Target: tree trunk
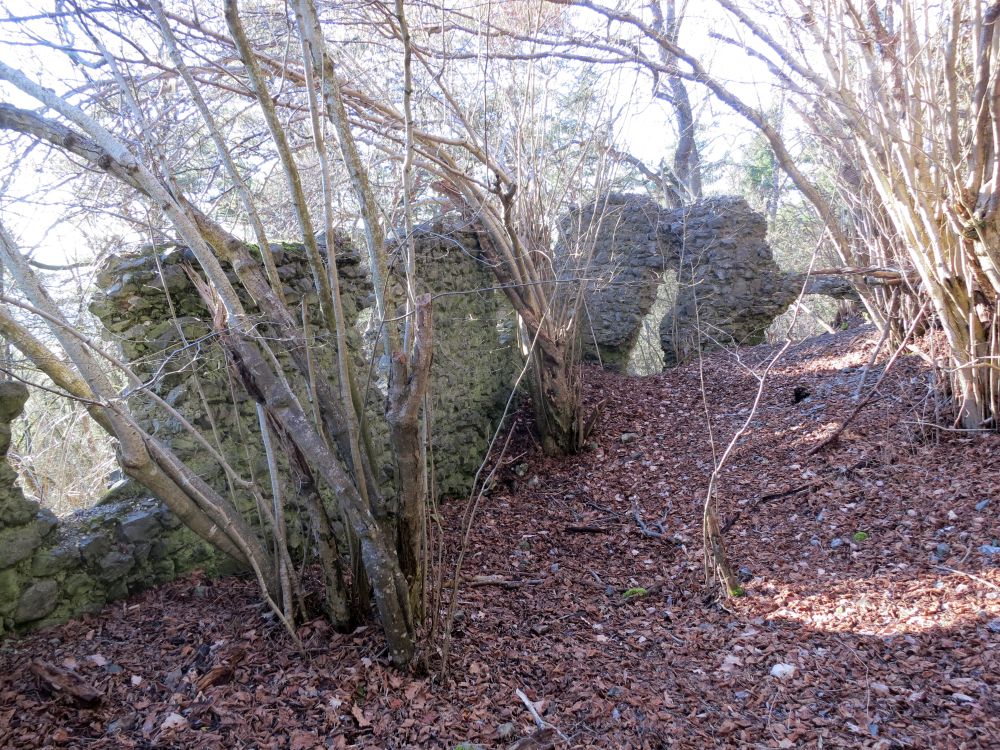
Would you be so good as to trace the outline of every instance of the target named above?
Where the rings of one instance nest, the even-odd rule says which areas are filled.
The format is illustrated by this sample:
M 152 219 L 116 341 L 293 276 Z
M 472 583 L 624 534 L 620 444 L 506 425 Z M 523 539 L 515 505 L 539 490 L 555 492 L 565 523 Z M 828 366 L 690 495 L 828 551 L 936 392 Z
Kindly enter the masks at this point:
M 543 451 L 548 455 L 571 455 L 580 451 L 586 436 L 580 405 L 580 388 L 578 368 L 578 358 L 574 355 L 575 341 L 543 339 L 544 333 L 536 336 L 537 342 L 530 354 L 531 386 L 537 425 L 541 438 Z
M 279 429 L 278 433 L 287 457 L 291 473 L 296 485 L 298 497 L 306 509 L 314 539 L 317 557 L 323 570 L 326 597 L 325 604 L 327 615 L 334 628 L 342 632 L 349 632 L 357 620 L 351 606 L 351 596 L 344 579 L 341 556 L 334 529 L 307 462 L 288 435 Z M 366 580 L 353 582 L 355 587 L 367 585 Z
M 371 584 L 381 623 L 387 638 L 391 659 L 397 666 L 408 663 L 414 652 L 407 589 L 394 548 L 388 544 L 371 511 L 369 504 L 362 499 L 358 490 L 282 378 L 276 376 L 253 343 L 236 332 L 226 331 L 220 337 L 249 393 L 263 404 L 269 415 L 282 429 L 339 500 L 346 519 L 357 537 L 366 574 Z
M 398 516 L 395 532 L 396 545 L 402 571 L 406 579 L 409 591 L 409 604 L 415 618 L 419 617 L 423 594 L 422 587 L 423 577 L 422 562 L 426 536 L 427 476 L 421 445 L 420 410 L 428 387 L 433 349 L 433 337 L 430 295 L 423 295 L 416 303 L 413 352 L 408 361 L 403 354 L 396 354 L 391 363 L 388 398 L 387 418 L 390 428 L 390 439 L 397 468 Z

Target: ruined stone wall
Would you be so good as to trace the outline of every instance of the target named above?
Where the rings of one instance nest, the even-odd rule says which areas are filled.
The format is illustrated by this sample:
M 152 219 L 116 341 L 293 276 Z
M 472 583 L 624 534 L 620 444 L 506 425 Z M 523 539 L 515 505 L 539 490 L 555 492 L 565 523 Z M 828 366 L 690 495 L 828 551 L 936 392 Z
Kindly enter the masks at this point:
M 238 472 L 266 487 L 266 459 L 257 424 L 255 405 L 229 377 L 224 353 L 211 336 L 208 313 L 183 269 L 191 260 L 188 251 L 180 248 L 165 252 L 150 250 L 138 256 L 112 259 L 98 279 L 99 292 L 90 307 L 121 347 L 124 355 L 151 388 L 217 444 Z M 416 231 L 417 273 L 424 290 L 434 293 L 435 349 L 430 386 L 435 475 L 440 495 L 467 495 L 499 414 L 497 406 L 510 393 L 509 351 L 500 344 L 497 326 L 497 299 L 490 270 L 484 265 L 475 232 L 448 231 L 428 225 Z M 335 340 L 324 330 L 302 246 L 288 244 L 272 248 L 286 299 L 299 316 L 304 303 L 311 321 L 316 372 L 337 385 Z M 393 466 L 383 414 L 386 364 L 379 352 L 373 354 L 374 337 L 352 329 L 351 344 L 362 390 L 367 396 L 366 419 L 376 447 L 379 478 L 386 493 L 392 493 Z M 178 421 L 164 414 L 162 409 L 138 394 L 130 403 L 142 424 L 166 443 L 202 477 L 222 493 L 229 491 L 223 471 Z M 373 305 L 371 286 L 365 266 L 354 247 L 340 238 L 336 255 L 348 325 L 354 327 L 360 313 Z M 243 300 L 251 316 L 255 309 L 253 300 Z
M 20 415 L 29 392 L 21 383 L 0 383 L 0 636 L 9 630 L 44 626 L 100 609 L 105 603 L 173 578 L 196 567 L 211 571 L 220 563 L 209 546 L 181 525 L 179 520 L 154 500 L 131 500 L 100 506 L 60 520 L 23 495 L 16 476 L 6 459 L 11 437 L 11 422 Z
M 777 316 L 784 312 L 797 295 L 798 289 L 776 264 L 766 238 L 766 218 L 751 209 L 742 197 L 727 196 L 707 199 L 671 212 L 663 223 L 663 234 L 672 245 L 677 258 L 678 292 L 673 310 L 660 323 L 660 340 L 667 366 L 684 362 L 696 353 L 700 336 L 704 348 L 734 345 L 752 345 L 762 342 L 766 330 Z
M 187 248 L 146 248 L 138 254 L 111 258 L 100 271 L 90 309 L 106 327 L 106 336 L 120 347 L 123 356 L 151 391 L 161 397 L 209 440 L 244 480 L 255 480 L 266 496 L 269 492 L 267 461 L 258 425 L 256 406 L 230 374 L 225 353 L 212 334 L 211 316 L 188 276 L 197 264 Z M 252 518 L 256 517 L 252 495 L 231 488 L 223 469 L 176 417 L 171 416 L 142 390 L 133 390 L 128 405 L 142 426 L 170 447 L 192 470 Z M 333 336 L 325 332 L 304 249 L 301 245 L 285 244 L 270 247 L 286 299 L 300 321 L 304 305 L 313 343 L 315 371 L 337 385 L 336 348 Z M 349 242 L 337 237 L 336 253 L 345 313 L 349 327 L 355 323 L 361 310 L 370 304 L 371 288 L 366 270 Z M 383 453 L 376 460 L 376 476 L 387 485 L 391 481 L 392 465 Z M 292 550 L 300 550 L 306 542 L 297 523 L 289 523 L 289 542 Z M 283 490 L 294 514 L 297 494 L 286 471 Z M 368 420 L 374 434 L 385 435 L 385 428 L 374 408 Z M 256 302 L 244 294 L 242 301 L 251 320 L 257 311 Z M 309 404 L 308 393 L 297 393 L 303 404 Z M 360 336 L 352 330 L 352 339 L 360 350 Z M 233 272 L 229 273 L 236 289 L 240 288 Z M 284 467 L 284 456 L 278 451 L 278 462 Z M 270 332 L 261 326 L 259 333 L 266 337 Z
M 0 632 L 46 625 L 99 609 L 107 602 L 199 567 L 212 572 L 234 565 L 187 529 L 164 507 L 134 486 L 119 487 L 108 496 L 115 500 L 59 520 L 22 494 L 12 467 L 0 459 Z M 266 494 L 266 459 L 258 427 L 255 405 L 229 377 L 225 357 L 210 331 L 209 314 L 186 273 L 195 261 L 185 248 L 149 248 L 138 254 L 112 258 L 100 273 L 91 308 L 148 389 L 159 395 L 214 442 L 243 478 L 255 477 Z M 416 231 L 417 269 L 423 290 L 434 294 L 435 347 L 431 384 L 433 459 L 437 488 L 442 495 L 467 496 L 513 382 L 511 347 L 500 342 L 497 295 L 474 232 L 450 232 L 428 225 Z M 286 299 L 301 314 L 303 304 L 315 338 L 315 371 L 336 385 L 335 347 L 321 328 L 318 306 L 302 247 L 292 244 L 272 247 Z M 128 402 L 139 421 L 220 492 L 231 493 L 223 470 L 189 433 L 140 389 L 133 389 Z M 365 265 L 345 240 L 338 239 L 338 268 L 348 324 L 354 326 L 373 300 Z M 382 477 L 390 493 L 393 471 L 383 412 L 385 362 L 376 357 L 372 380 L 368 384 L 368 419 L 380 457 Z M 10 442 L 10 422 L 20 414 L 28 392 L 22 386 L 0 383 L 0 448 L 4 457 Z M 372 341 L 353 328 L 350 342 L 359 365 L 368 362 Z M 294 487 L 286 487 L 292 508 L 289 529 L 293 552 L 306 544 L 294 518 Z M 237 505 L 252 515 L 249 496 L 233 492 Z M 256 310 L 253 300 L 243 299 L 251 317 Z M 361 379 L 366 381 L 367 367 L 360 367 Z
M 560 223 L 557 253 L 559 277 L 565 282 L 583 278 L 584 300 L 581 322 L 581 332 L 585 358 L 597 360 L 610 369 L 623 370 L 640 333 L 642 320 L 652 307 L 663 271 L 675 263 L 675 248 L 665 238 L 660 226 L 663 209 L 653 200 L 644 196 L 611 194 L 595 202 L 570 211 Z M 576 294 L 576 284 L 568 283 L 560 287 L 563 293 Z
M 417 294 L 428 292 L 433 295 L 434 354 L 430 382 L 433 460 L 436 489 L 441 496 L 467 497 L 511 390 L 514 374 L 512 346 L 502 340 L 498 325 L 502 307 L 507 304 L 494 289 L 497 281 L 485 260 L 475 230 L 444 227 L 439 224 L 425 224 L 414 229 Z M 397 273 L 397 295 L 402 292 L 402 280 Z M 401 258 L 394 266 L 403 268 Z
M 667 366 L 679 364 L 695 354 L 700 341 L 702 348 L 761 342 L 767 328 L 795 299 L 802 285 L 802 276 L 784 274 L 775 262 L 766 238 L 766 220 L 738 196 L 708 198 L 678 209 L 662 209 L 654 200 L 638 195 L 612 194 L 573 210 L 561 224 L 557 260 L 562 279 L 584 279 L 584 306 L 581 329 L 585 358 L 599 360 L 608 368 L 623 370 L 641 331 L 642 319 L 650 313 L 665 271 L 676 271 L 679 290 L 672 309 L 659 324 L 659 338 Z M 848 283 L 811 283 L 811 291 L 849 296 L 853 293 Z

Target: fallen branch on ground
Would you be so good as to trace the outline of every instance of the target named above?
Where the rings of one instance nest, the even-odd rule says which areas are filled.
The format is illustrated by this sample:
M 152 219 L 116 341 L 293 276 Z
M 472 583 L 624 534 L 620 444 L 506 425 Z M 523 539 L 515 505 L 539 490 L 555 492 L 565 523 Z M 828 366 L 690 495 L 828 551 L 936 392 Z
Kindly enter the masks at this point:
M 235 672 L 235 668 L 242 660 L 246 651 L 240 650 L 214 666 L 207 672 L 200 677 L 195 683 L 196 690 L 200 692 L 205 690 L 210 687 L 229 682 L 232 678 Z
M 645 536 L 653 538 L 662 538 L 666 537 L 667 533 L 663 525 L 665 522 L 665 517 L 660 520 L 652 523 L 653 528 L 646 524 L 642 518 L 639 510 L 637 501 L 633 498 L 632 503 L 632 514 L 639 527 L 641 533 Z
M 500 576 L 477 576 L 471 580 L 467 580 L 466 584 L 472 587 L 493 586 L 497 586 L 510 589 L 528 585 L 538 585 L 544 582 L 543 579 L 535 579 L 513 580 L 503 578 Z
M 515 689 L 516 694 L 528 710 L 539 731 L 530 737 L 515 744 L 520 750 L 527 750 L 527 748 L 548 748 L 554 746 L 554 738 L 550 735 L 555 732 L 563 741 L 568 741 L 567 737 L 555 727 L 542 719 L 534 705 L 521 689 Z M 534 742 L 527 744 L 520 744 L 530 739 Z
M 595 534 L 606 533 L 610 533 L 611 529 L 610 528 L 593 525 L 569 525 L 564 527 L 564 531 L 571 533 L 591 533 Z
M 723 525 L 721 532 L 724 534 L 730 530 L 745 512 L 754 512 L 762 503 L 772 500 L 793 495 L 813 487 L 819 484 L 822 480 L 816 480 L 785 491 L 767 494 L 760 497 L 751 505 L 747 508 L 739 510 Z
M 56 693 L 65 695 L 77 702 L 91 707 L 101 702 L 103 694 L 87 682 L 78 674 L 74 671 L 60 668 L 48 662 L 36 658 L 29 665 L 30 670 L 47 688 Z
M 944 565 L 938 564 L 935 567 L 949 572 L 967 577 L 1000 592 L 1000 587 L 988 580 L 970 573 Z

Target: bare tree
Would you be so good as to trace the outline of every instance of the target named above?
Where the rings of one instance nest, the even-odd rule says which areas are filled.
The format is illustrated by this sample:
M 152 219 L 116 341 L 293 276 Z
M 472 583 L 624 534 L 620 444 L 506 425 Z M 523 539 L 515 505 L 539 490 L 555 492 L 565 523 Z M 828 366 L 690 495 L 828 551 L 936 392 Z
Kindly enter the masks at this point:
M 683 78 L 677 72 L 666 75 L 666 86 L 656 79 L 654 96 L 668 102 L 673 109 L 678 137 L 678 141 L 674 151 L 673 168 L 670 181 L 676 187 L 671 191 L 664 185 L 664 195 L 668 198 L 667 207 L 675 207 L 702 197 L 703 180 L 701 155 L 696 139 L 696 120 L 687 86 Z M 686 0 L 682 0 L 679 8 L 677 0 L 650 0 L 649 5 L 654 28 L 675 46 L 679 43 L 681 28 L 685 18 Z M 674 57 L 667 47 L 661 45 L 658 50 L 661 61 L 670 69 L 676 69 Z
M 615 31 L 604 38 L 580 32 L 558 34 L 540 35 L 538 42 L 562 58 L 641 66 L 655 76 L 674 77 L 701 85 L 760 131 L 770 146 L 778 164 L 816 211 L 843 265 L 853 269 L 870 269 L 884 276 L 854 274 L 859 294 L 876 323 L 900 331 L 910 328 L 904 318 L 923 308 L 920 299 L 925 294 L 949 341 L 948 375 L 958 404 L 958 420 L 966 430 L 997 426 L 997 260 L 993 251 L 997 204 L 995 104 L 995 22 L 1000 10 L 996 2 L 930 4 L 921 0 L 890 0 L 860 4 L 845 0 L 833 4 L 805 2 L 760 4 L 757 14 L 730 0 L 717 0 L 717 7 L 745 32 L 744 38 L 717 37 L 743 51 L 751 64 L 760 65 L 828 155 L 827 163 L 841 165 L 833 179 L 836 193 L 819 189 L 816 172 L 797 158 L 767 113 L 746 103 L 695 55 L 677 43 L 655 9 L 646 13 L 592 0 L 565 0 L 600 16 Z M 886 275 L 911 293 L 904 305 L 885 287 Z
M 135 95 L 137 80 L 124 71 L 128 61 L 109 50 L 124 40 L 104 37 L 107 29 L 84 11 L 74 17 L 111 75 L 99 85 L 116 91 L 125 108 L 116 116 L 137 129 L 143 149 L 134 151 L 100 119 L 2 62 L 0 76 L 57 114 L 55 119 L 3 104 L 0 127 L 55 146 L 127 186 L 162 212 L 198 261 L 201 275 L 195 277 L 236 377 L 259 405 L 263 436 L 274 430 L 300 471 L 318 479 L 337 499 L 363 566 L 350 584 L 357 589 L 370 585 L 395 663 L 404 664 L 412 657 L 417 624 L 412 617 L 413 600 L 419 598 L 420 571 L 404 572 L 400 565 L 398 532 L 374 511 L 385 506 L 359 435 L 359 412 L 352 390 L 353 377 L 339 298 L 333 241 L 324 259 L 318 251 L 308 206 L 300 194 L 293 200 L 314 269 L 314 276 L 328 325 L 337 343 L 341 393 L 310 372 L 309 342 L 282 296 L 281 283 L 268 256 L 262 213 L 201 90 L 204 85 L 186 64 L 169 16 L 154 3 L 155 23 L 172 61 L 148 64 L 157 74 L 177 71 L 185 82 L 201 120 L 194 126 L 209 136 L 242 200 L 244 212 L 262 248 L 257 259 L 245 240 L 229 232 L 185 194 L 176 175 L 180 172 L 156 140 L 145 102 Z M 186 522 L 215 544 L 255 568 L 276 610 L 289 625 L 298 616 L 296 587 L 282 544 L 273 558 L 236 510 L 189 471 L 171 452 L 144 433 L 95 363 L 92 347 L 79 341 L 24 263 L 17 284 L 36 314 L 45 316 L 72 362 L 72 367 L 53 368 L 58 358 L 41 352 L 18 331 L 25 356 L 35 356 L 68 391 L 93 403 L 94 416 L 121 442 L 125 469 L 167 503 Z M 400 458 L 411 469 L 420 459 L 418 421 L 430 358 L 430 301 L 413 300 L 410 356 L 394 371 L 396 422 L 417 433 L 418 441 L 394 443 L 414 453 Z M 315 14 L 310 5 L 300 4 L 305 89 L 315 154 L 321 166 L 327 161 L 323 121 L 338 122 L 329 100 L 325 108 L 308 67 L 313 61 Z M 296 164 L 283 142 L 285 127 L 275 118 L 251 43 L 239 34 L 239 10 L 229 4 L 237 47 L 270 129 L 271 143 L 284 162 L 291 193 L 296 196 Z M 313 497 L 310 516 L 323 543 L 320 559 L 327 567 L 329 613 L 340 627 L 365 613 L 345 611 L 345 581 L 331 528 Z M 321 183 L 327 237 L 333 237 L 329 170 L 324 165 Z M 13 238 L 3 235 L 4 261 L 16 265 L 19 257 Z M 279 491 L 274 491 L 275 512 L 267 525 L 278 534 L 282 529 Z M 317 407 L 313 416 L 303 408 L 296 393 L 313 393 Z M 421 542 L 405 539 L 410 568 L 420 565 L 411 552 Z M 252 316 L 243 305 L 244 295 L 256 302 Z M 234 270 L 240 289 L 231 284 L 225 269 Z

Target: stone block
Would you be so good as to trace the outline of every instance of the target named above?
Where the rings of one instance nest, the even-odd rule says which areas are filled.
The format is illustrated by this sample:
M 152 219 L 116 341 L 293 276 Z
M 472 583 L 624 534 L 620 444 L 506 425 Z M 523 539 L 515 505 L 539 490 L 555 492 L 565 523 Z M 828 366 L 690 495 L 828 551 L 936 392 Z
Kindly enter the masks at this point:
M 0 490 L 0 527 L 7 526 L 7 527 L 20 526 L 28 523 L 37 513 L 39 509 L 38 503 L 25 497 L 16 485 L 9 491 Z M 16 475 L 11 479 L 16 482 Z
M 10 614 L 14 609 L 18 601 L 21 588 L 21 581 L 20 577 L 15 569 L 0 570 L 0 614 Z
M 36 515 L 34 524 L 41 538 L 45 538 L 48 534 L 58 526 L 59 520 L 52 511 L 46 508 L 41 508 Z
M 135 560 L 131 553 L 121 550 L 111 550 L 100 559 L 96 565 L 97 569 L 96 576 L 100 581 L 116 581 L 125 577 L 135 567 Z
M 120 523 L 120 533 L 127 541 L 134 543 L 148 540 L 160 530 L 160 524 L 158 518 L 158 508 L 154 506 L 149 508 L 132 511 Z
M 14 623 L 21 624 L 42 619 L 55 609 L 59 591 L 58 583 L 52 579 L 41 579 L 25 590 L 20 596 L 14 615 Z
M 64 582 L 63 589 L 67 597 L 74 599 L 83 599 L 88 598 L 96 588 L 96 581 L 91 575 L 81 572 L 68 575 Z
M 16 527 L 0 531 L 0 569 L 8 568 L 31 556 L 36 549 L 41 545 L 43 527 L 36 523 L 32 523 L 24 526 Z
M 78 547 L 81 555 L 84 561 L 89 564 L 94 564 L 110 551 L 112 547 L 112 541 L 109 534 L 106 530 L 103 529 L 81 536 L 78 541 Z
M 27 387 L 19 382 L 11 381 L 0 382 L 0 423 L 10 423 L 22 413 L 29 394 Z
M 36 553 L 31 565 L 31 575 L 38 577 L 46 577 L 55 575 L 73 568 L 81 563 L 81 555 L 76 543 L 68 539 L 62 541 L 55 546 L 42 548 Z

